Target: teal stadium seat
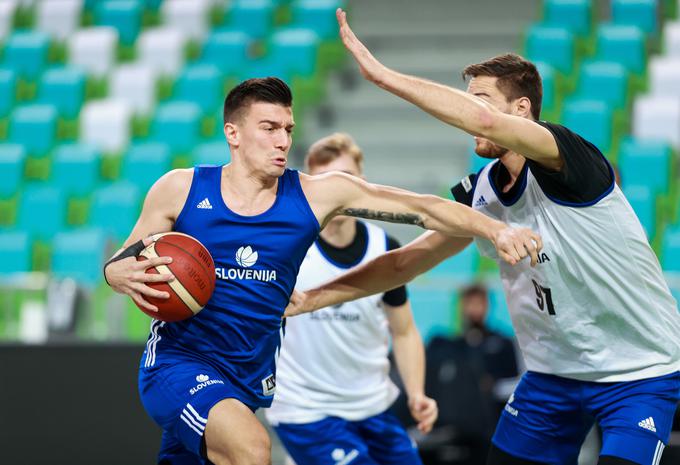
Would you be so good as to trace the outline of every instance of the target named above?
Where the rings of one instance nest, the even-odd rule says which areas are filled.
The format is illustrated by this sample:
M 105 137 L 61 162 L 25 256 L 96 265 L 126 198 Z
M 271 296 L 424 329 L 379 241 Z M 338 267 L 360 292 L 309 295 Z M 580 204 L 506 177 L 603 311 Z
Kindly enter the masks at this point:
M 14 70 L 25 79 L 33 81 L 38 77 L 47 62 L 49 45 L 49 38 L 47 34 L 39 31 L 20 31 L 12 34 L 6 42 L 4 46 L 4 55 L 3 66 Z
M 588 99 L 605 100 L 614 109 L 623 109 L 627 103 L 628 87 L 628 73 L 625 67 L 621 63 L 613 62 L 594 61 L 584 63 L 581 66 L 576 94 L 579 98 Z
M 10 112 L 15 102 L 17 77 L 15 71 L 10 69 L 0 69 L 0 118 L 7 116 Z
M 102 281 L 102 266 L 104 262 L 106 245 L 106 237 L 102 231 L 94 229 L 82 229 L 84 230 L 65 231 L 59 232 L 54 238 L 51 265 L 51 273 L 58 278 L 71 278 L 77 281 L 82 286 L 93 288 Z
M 85 93 L 85 89 L 86 77 L 84 72 L 78 69 L 72 68 L 59 68 L 46 71 L 42 76 L 40 85 L 39 98 L 40 102 L 46 104 L 54 104 L 59 114 L 63 117 L 68 119 L 72 119 L 77 117 L 83 104 Z
M 619 153 L 618 166 L 623 185 L 634 184 L 644 180 L 645 184 L 651 187 L 655 194 L 665 194 L 669 189 L 670 169 L 672 157 L 672 150 L 670 146 L 661 140 L 649 139 L 638 139 L 628 138 L 622 142 Z
M 252 44 L 252 40 L 245 32 L 231 29 L 216 30 L 209 34 L 203 45 L 199 63 L 204 64 L 211 64 L 217 66 L 224 75 L 233 75 L 242 68 L 249 58 L 249 51 Z
M 475 245 L 471 244 L 459 253 L 445 260 L 438 265 L 427 272 L 427 278 L 443 278 L 449 281 L 454 281 L 467 282 L 472 279 L 477 269 L 479 261 L 479 254 Z
M 562 123 L 573 131 L 577 133 L 598 147 L 603 153 L 607 153 L 611 147 L 612 131 L 612 111 L 610 106 L 602 100 L 578 99 L 571 99 L 565 103 L 563 108 Z
M 662 249 L 662 264 L 664 270 L 674 272 L 680 272 L 680 226 L 676 225 L 675 227 L 667 229 L 664 235 Z
M 20 200 L 18 224 L 19 228 L 29 233 L 34 238 L 44 241 L 50 240 L 54 235 L 65 227 L 66 211 L 66 200 L 63 192 L 55 186 L 49 185 L 31 185 L 23 189 Z
M 184 68 L 175 85 L 173 96 L 176 101 L 188 101 L 198 104 L 203 113 L 210 113 L 218 107 L 222 107 L 223 101 L 223 92 L 222 77 L 220 71 L 217 66 L 210 64 L 201 64 L 197 65 L 191 65 Z
M 278 31 L 272 35 L 270 42 L 270 59 L 279 64 L 280 68 L 288 70 L 292 75 L 296 75 L 304 77 L 311 77 L 315 72 L 317 68 L 317 54 L 320 42 L 318 35 L 312 29 L 286 29 Z
M 206 164 L 213 165 L 223 165 L 230 162 L 230 154 L 229 147 L 225 140 L 221 140 L 219 141 L 202 143 L 195 148 L 193 152 L 193 161 L 194 165 Z
M 535 63 L 542 80 L 543 89 L 542 110 L 550 111 L 555 109 L 557 94 L 557 88 L 555 72 L 554 68 L 550 64 L 539 62 Z
M 438 335 L 451 335 L 455 327 L 455 307 L 456 297 L 454 293 L 446 289 L 422 287 L 413 283 L 408 289 L 410 302 L 413 309 L 413 315 L 416 326 L 425 342 Z
M 18 192 L 23 175 L 26 158 L 26 150 L 22 145 L 16 144 L 0 144 L 0 199 L 11 197 Z
M 641 184 L 635 184 L 631 183 L 624 186 L 623 191 L 628 201 L 635 212 L 649 238 L 653 237 L 655 230 L 656 217 L 655 216 L 655 197 L 652 189 L 649 185 Z
M 277 77 L 290 86 L 292 86 L 292 74 L 287 66 L 280 61 L 272 59 L 270 55 L 261 59 L 249 61 L 237 74 L 237 78 L 241 81 L 250 78 L 259 78 L 271 76 Z
M 640 75 L 644 73 L 647 60 L 644 35 L 641 29 L 635 26 L 625 26 L 610 24 L 603 24 L 598 29 L 597 34 L 596 57 L 597 61 L 607 61 L 620 63 L 633 73 Z
M 171 169 L 171 151 L 167 144 L 159 143 L 142 143 L 140 144 L 133 144 L 128 150 L 123 160 L 122 175 L 123 179 L 137 186 L 142 192 L 146 192 L 153 184 L 157 180 L 163 175 Z
M 489 291 L 489 311 L 486 318 L 486 323 L 489 328 L 509 337 L 514 337 L 514 330 L 504 293 L 502 289 L 491 288 Z
M 142 6 L 139 1 L 133 0 L 106 0 L 98 3 L 95 8 L 95 20 L 98 25 L 114 27 L 118 32 L 120 42 L 125 45 L 132 45 L 135 41 L 141 29 L 142 13 Z
M 63 190 L 67 195 L 84 196 L 89 195 L 97 185 L 99 180 L 99 170 L 101 153 L 95 146 L 87 144 L 79 144 L 75 143 L 58 146 L 55 150 L 53 155 L 52 178 L 53 184 Z
M 568 29 L 578 36 L 587 36 L 590 32 L 592 21 L 592 5 L 590 0 L 545 0 L 544 5 L 544 12 L 543 23 L 550 26 L 554 26 L 563 27 Z
M 173 153 L 189 153 L 200 136 L 200 121 L 202 113 L 200 106 L 193 102 L 173 101 L 159 105 L 152 124 L 151 141 L 166 143 L 171 147 Z
M 335 12 L 337 8 L 342 6 L 342 2 L 338 0 L 298 0 L 293 2 L 292 6 L 293 26 L 311 29 L 323 40 L 336 40 L 338 36 L 338 27 Z
M 11 142 L 24 145 L 30 155 L 39 157 L 47 154 L 54 144 L 56 134 L 57 110 L 54 105 L 40 104 L 34 104 L 16 107 L 11 116 L 10 127 L 10 135 L 9 139 Z
M 570 75 L 574 67 L 575 51 L 575 41 L 573 33 L 565 28 L 540 25 L 534 25 L 529 29 L 526 42 L 526 48 L 527 58 L 535 62 L 546 62 L 565 75 Z
M 659 1 L 655 0 L 612 0 L 612 22 L 615 24 L 636 26 L 640 28 L 646 33 L 656 34 L 658 30 L 657 11 Z
M 29 235 L 24 231 L 5 231 L 0 233 L 0 256 L 3 258 L 0 261 L 0 276 L 9 275 L 13 273 L 30 271 L 31 267 L 31 245 Z
M 228 14 L 229 25 L 243 31 L 250 36 L 259 39 L 264 38 L 271 30 L 273 25 L 275 6 L 273 2 L 269 0 L 235 0 L 232 4 Z
M 99 228 L 119 242 L 123 241 L 129 234 L 136 221 L 140 211 L 141 199 L 139 188 L 131 183 L 123 181 L 99 188 L 93 194 L 93 199 L 89 219 L 89 226 Z

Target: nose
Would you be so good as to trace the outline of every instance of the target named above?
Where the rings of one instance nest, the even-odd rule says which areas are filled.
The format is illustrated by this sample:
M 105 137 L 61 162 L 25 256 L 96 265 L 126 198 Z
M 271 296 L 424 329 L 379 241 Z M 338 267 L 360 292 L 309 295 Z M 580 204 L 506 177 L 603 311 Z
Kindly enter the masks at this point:
M 278 131 L 274 142 L 276 148 L 284 151 L 288 149 L 291 144 L 292 140 L 291 136 L 285 129 L 281 129 L 283 130 Z

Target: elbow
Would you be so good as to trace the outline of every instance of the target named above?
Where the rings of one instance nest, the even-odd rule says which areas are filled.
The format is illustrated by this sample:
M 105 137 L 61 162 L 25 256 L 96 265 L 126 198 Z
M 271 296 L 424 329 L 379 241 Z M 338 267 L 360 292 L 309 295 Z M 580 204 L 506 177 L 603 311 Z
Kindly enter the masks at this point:
M 479 110 L 476 120 L 475 128 L 472 132 L 476 137 L 491 138 L 499 124 L 500 116 L 498 110 L 497 110 L 486 107 Z

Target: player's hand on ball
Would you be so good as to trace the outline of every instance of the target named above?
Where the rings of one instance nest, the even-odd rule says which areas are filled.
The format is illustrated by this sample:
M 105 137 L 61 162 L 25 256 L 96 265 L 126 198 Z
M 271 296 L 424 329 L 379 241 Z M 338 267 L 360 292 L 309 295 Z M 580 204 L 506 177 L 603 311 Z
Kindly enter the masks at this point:
M 147 301 L 144 297 L 152 297 L 162 299 L 168 299 L 170 294 L 150 288 L 146 283 L 163 282 L 168 282 L 174 279 L 173 274 L 156 274 L 146 273 L 146 269 L 159 265 L 166 265 L 172 262 L 172 257 L 162 257 L 152 258 L 148 260 L 138 261 L 136 257 L 131 256 L 108 264 L 105 269 L 105 276 L 112 289 L 117 292 L 128 295 L 139 305 L 153 312 L 157 312 L 158 308 Z M 143 241 L 144 246 L 147 246 L 154 241 L 154 237 L 147 237 Z
M 500 230 L 495 236 L 493 240 L 495 246 L 501 259 L 514 266 L 527 256 L 531 256 L 531 267 L 535 266 L 538 262 L 538 252 L 543 248 L 542 239 L 538 234 L 527 228 L 517 228 L 507 227 Z
M 284 317 L 288 317 L 297 315 L 308 312 L 310 310 L 305 309 L 304 305 L 306 301 L 306 293 L 294 290 L 290 298 L 289 303 L 284 312 Z
M 417 425 L 418 429 L 422 434 L 426 434 L 430 432 L 438 417 L 438 407 L 435 400 L 426 396 L 423 393 L 409 398 L 408 405 L 411 415 L 418 423 Z
M 344 45 L 353 56 L 359 66 L 362 76 L 368 80 L 373 81 L 378 80 L 379 73 L 384 67 L 370 52 L 360 40 L 356 36 L 348 24 L 346 17 L 346 12 L 339 8 L 336 11 L 336 15 L 340 28 L 340 36 Z

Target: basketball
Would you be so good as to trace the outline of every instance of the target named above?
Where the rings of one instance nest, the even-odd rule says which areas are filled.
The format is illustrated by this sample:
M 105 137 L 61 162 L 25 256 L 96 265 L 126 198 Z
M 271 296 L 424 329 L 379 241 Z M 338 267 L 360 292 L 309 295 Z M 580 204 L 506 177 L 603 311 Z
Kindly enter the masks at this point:
M 204 307 L 212 295 L 215 287 L 215 268 L 213 259 L 207 249 L 196 239 L 188 235 L 175 232 L 156 234 L 157 239 L 143 250 L 137 258 L 138 262 L 154 257 L 170 256 L 174 260 L 168 265 L 161 265 L 147 269 L 146 273 L 172 273 L 176 279 L 168 283 L 147 283 L 151 288 L 170 293 L 169 299 L 146 298 L 149 302 L 158 307 L 159 312 L 151 312 L 137 305 L 146 314 L 156 319 L 168 322 L 180 321 L 195 315 Z

